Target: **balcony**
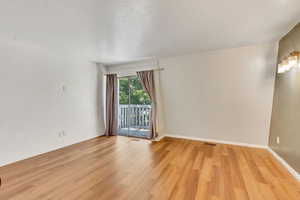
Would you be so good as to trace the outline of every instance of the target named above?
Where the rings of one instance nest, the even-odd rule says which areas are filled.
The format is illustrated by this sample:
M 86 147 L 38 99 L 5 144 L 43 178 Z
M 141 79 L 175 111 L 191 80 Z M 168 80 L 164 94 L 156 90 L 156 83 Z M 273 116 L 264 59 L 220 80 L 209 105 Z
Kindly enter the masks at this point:
M 118 110 L 118 135 L 128 136 L 135 137 L 149 138 L 150 130 L 151 105 L 128 105 L 120 104 Z

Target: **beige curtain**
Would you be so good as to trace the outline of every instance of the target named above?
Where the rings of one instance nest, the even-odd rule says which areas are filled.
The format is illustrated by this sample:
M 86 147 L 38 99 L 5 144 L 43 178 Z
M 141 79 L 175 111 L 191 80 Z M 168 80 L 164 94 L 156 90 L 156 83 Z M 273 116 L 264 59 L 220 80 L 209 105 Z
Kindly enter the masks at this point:
M 153 139 L 158 136 L 157 131 L 157 123 L 156 125 L 157 119 L 157 104 L 155 87 L 154 78 L 154 71 L 152 70 L 148 70 L 150 71 L 145 71 L 137 72 L 137 74 L 139 78 L 144 89 L 149 96 L 152 102 L 151 121 L 151 132 L 150 139 Z
M 117 130 L 117 121 L 118 115 L 117 110 L 118 112 L 117 103 L 117 75 L 115 74 L 108 74 L 106 78 L 106 128 L 105 135 L 108 136 L 112 136 L 116 134 Z

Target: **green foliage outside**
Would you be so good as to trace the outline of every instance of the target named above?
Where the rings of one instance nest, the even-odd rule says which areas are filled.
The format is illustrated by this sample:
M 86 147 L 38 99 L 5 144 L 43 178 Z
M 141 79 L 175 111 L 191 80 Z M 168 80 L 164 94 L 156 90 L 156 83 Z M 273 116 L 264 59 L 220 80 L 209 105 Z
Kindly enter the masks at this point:
M 131 94 L 130 98 L 131 104 L 140 105 L 150 105 L 151 103 L 151 101 L 149 97 L 143 89 L 143 88 L 138 78 L 136 77 L 132 77 L 129 79 L 125 78 L 121 78 L 119 81 L 119 88 L 120 86 L 119 93 L 119 103 L 122 104 L 129 104 L 129 84 L 130 86 L 130 90 Z M 130 81 L 130 84 L 127 83 Z

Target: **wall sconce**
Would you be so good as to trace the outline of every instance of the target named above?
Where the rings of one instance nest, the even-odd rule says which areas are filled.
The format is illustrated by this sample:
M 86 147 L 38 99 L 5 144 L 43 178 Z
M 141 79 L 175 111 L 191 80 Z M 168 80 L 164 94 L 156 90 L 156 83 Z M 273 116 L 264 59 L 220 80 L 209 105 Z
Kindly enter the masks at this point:
M 296 51 L 293 52 L 288 55 L 290 56 L 285 57 L 278 65 L 278 69 L 277 73 L 284 73 L 288 71 L 293 68 L 299 67 L 300 69 L 300 65 L 299 61 L 300 57 L 300 52 Z

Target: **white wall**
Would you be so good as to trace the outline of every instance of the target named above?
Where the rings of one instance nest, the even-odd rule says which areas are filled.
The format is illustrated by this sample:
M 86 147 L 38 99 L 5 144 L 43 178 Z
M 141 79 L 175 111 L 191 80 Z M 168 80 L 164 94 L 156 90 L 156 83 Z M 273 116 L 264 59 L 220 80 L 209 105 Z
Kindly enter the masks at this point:
M 268 139 L 272 103 L 277 51 L 277 45 L 272 44 L 231 49 L 172 58 L 162 59 L 161 64 L 165 69 L 162 74 L 162 88 L 164 96 L 164 101 L 166 117 L 166 133 L 185 136 L 212 139 L 228 141 L 261 145 L 267 145 Z
M 160 74 L 161 86 L 161 90 L 164 108 L 164 134 L 208 139 L 251 144 L 258 145 L 267 145 L 269 132 L 275 74 L 277 51 L 277 43 L 215 51 L 175 57 L 165 58 L 160 59 L 160 66 L 165 69 Z M 135 69 L 137 67 L 127 67 L 122 68 L 119 66 L 115 66 L 109 71 L 123 71 Z
M 3 0 L 0 4 L 0 22 L 1 26 L 0 35 L 0 158 L 0 165 L 2 165 L 78 142 L 97 136 L 104 132 L 102 100 L 101 96 L 102 90 L 102 76 L 96 65 L 91 63 L 97 56 L 97 50 L 99 38 L 98 13 L 97 6 L 99 2 L 94 0 L 26 1 L 19 1 Z M 58 133 L 65 130 L 66 136 L 58 138 Z M 65 84 L 65 93 L 61 90 Z
M 102 100 L 99 95 L 102 89 L 101 82 L 98 78 L 102 77 L 96 66 L 85 59 L 79 59 L 75 57 L 69 58 L 61 56 L 57 56 L 55 51 L 51 51 L 31 44 L 18 41 L 12 41 L 4 40 L 0 42 L 0 89 L 1 94 L 0 103 L 0 166 L 12 162 L 46 152 L 91 138 L 95 137 L 103 133 L 104 128 L 100 105 Z M 66 136 L 60 138 L 57 134 L 61 131 L 65 131 Z M 65 92 L 63 92 L 62 86 L 65 86 Z

